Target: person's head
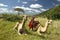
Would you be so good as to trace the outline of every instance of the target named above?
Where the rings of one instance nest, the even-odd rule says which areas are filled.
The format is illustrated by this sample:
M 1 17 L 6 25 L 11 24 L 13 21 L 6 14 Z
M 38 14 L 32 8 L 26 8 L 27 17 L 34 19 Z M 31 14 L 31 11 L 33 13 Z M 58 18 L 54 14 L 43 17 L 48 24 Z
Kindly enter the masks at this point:
M 35 21 L 37 21 L 37 19 L 35 17 L 31 18 Z
M 35 17 L 32 17 L 32 19 L 35 19 Z
M 36 17 L 34 20 L 35 21 L 37 21 Z

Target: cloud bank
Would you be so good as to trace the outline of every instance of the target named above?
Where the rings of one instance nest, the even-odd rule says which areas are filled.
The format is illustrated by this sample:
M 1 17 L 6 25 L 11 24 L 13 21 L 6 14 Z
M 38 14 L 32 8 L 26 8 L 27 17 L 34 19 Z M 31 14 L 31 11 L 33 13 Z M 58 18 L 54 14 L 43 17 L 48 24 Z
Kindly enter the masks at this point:
M 0 3 L 0 6 L 4 7 L 8 7 L 9 6 L 2 3 Z

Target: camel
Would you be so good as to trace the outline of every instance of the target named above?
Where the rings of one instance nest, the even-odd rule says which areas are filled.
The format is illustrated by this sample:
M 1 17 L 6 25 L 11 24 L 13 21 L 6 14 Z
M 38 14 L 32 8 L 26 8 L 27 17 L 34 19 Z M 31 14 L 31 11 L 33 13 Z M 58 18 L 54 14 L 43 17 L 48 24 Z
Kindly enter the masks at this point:
M 44 27 L 40 24 L 38 25 L 37 32 L 40 36 L 41 34 L 41 32 L 46 32 L 49 24 L 53 21 L 51 20 L 47 20 Z
M 21 35 L 24 31 L 24 25 L 26 21 L 27 17 L 25 14 L 21 23 L 19 22 L 17 22 L 14 28 L 15 29 L 17 29 L 19 35 Z M 46 32 L 49 24 L 53 21 L 51 20 L 47 20 L 44 27 L 40 24 L 38 25 L 37 32 L 40 36 L 41 34 L 41 32 Z
M 15 29 L 17 29 L 19 35 L 21 35 L 25 29 L 24 30 L 24 25 L 26 21 L 27 17 L 25 14 L 23 17 L 23 19 L 21 23 L 19 22 L 17 22 L 14 28 Z

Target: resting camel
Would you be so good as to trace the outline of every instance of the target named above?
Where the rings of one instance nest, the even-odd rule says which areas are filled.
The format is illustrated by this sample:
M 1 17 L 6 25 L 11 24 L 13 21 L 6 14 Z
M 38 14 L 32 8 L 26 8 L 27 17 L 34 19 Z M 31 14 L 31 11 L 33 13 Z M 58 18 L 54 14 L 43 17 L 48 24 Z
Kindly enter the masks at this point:
M 24 25 L 26 21 L 27 17 L 25 14 L 23 17 L 23 19 L 21 23 L 19 22 L 17 22 L 14 28 L 15 29 L 17 29 L 19 35 L 20 35 L 24 32 L 25 28 L 24 30 Z
M 41 32 L 46 32 L 49 24 L 53 21 L 51 20 L 47 20 L 44 27 L 40 24 L 38 25 L 37 32 L 40 36 L 41 34 Z
M 24 31 L 24 25 L 26 21 L 27 17 L 25 14 L 21 23 L 19 22 L 17 22 L 14 28 L 15 29 L 17 29 L 19 35 L 21 35 Z M 47 29 L 49 24 L 53 21 L 51 20 L 47 20 L 44 27 L 40 24 L 38 25 L 37 32 L 40 36 L 41 34 L 41 32 L 46 32 Z

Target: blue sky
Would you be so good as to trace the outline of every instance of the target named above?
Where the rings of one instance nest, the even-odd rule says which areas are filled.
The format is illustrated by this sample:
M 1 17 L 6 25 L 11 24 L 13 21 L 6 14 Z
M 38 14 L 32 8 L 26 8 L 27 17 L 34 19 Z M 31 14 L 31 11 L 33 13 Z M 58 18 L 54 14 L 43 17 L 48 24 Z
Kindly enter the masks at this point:
M 0 0 L 0 13 L 5 12 L 11 12 L 12 13 L 14 8 L 20 8 L 24 9 L 26 13 L 39 13 L 45 11 L 58 5 L 60 5 L 60 0 Z

